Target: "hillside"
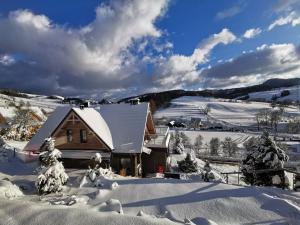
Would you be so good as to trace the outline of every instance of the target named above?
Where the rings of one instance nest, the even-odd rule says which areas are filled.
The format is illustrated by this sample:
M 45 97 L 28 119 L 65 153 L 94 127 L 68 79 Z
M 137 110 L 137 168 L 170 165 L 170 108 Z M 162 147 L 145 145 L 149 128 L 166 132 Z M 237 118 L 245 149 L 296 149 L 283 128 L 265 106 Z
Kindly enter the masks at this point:
M 255 126 L 256 123 L 255 116 L 258 111 L 264 109 L 269 109 L 271 108 L 269 103 L 259 102 L 248 102 L 236 100 L 228 100 L 212 98 L 205 98 L 197 96 L 183 96 L 185 97 L 176 98 L 170 102 L 169 107 L 158 109 L 153 116 L 157 119 L 165 118 L 172 119 L 180 119 L 189 120 L 192 118 L 200 118 L 205 119 L 206 117 L 202 111 L 206 106 L 210 107 L 211 111 L 209 115 L 211 122 L 218 122 L 230 127 L 243 126 Z M 285 117 L 293 116 L 300 116 L 299 110 L 295 106 L 291 106 L 286 108 Z
M 147 101 L 154 100 L 157 107 L 165 106 L 173 99 L 184 96 L 193 96 L 210 97 L 221 98 L 232 99 L 240 97 L 246 96 L 252 93 L 269 91 L 278 88 L 290 87 L 300 85 L 300 78 L 293 78 L 291 79 L 272 79 L 268 80 L 261 84 L 252 86 L 238 88 L 213 90 L 190 91 L 182 90 L 173 90 L 161 92 L 153 93 L 149 93 L 122 99 L 119 102 L 127 101 L 133 98 L 138 98 L 142 101 Z

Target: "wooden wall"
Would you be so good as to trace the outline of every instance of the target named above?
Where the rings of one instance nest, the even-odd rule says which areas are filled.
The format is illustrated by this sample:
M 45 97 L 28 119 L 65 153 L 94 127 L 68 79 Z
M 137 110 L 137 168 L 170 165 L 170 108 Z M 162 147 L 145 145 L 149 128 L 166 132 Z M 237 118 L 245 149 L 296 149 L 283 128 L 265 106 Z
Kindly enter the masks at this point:
M 158 172 L 158 166 L 162 166 L 166 169 L 167 150 L 164 148 L 158 149 L 160 148 L 154 148 L 156 149 L 152 149 L 151 154 L 142 153 L 142 166 L 143 176 L 145 176 L 149 173 L 154 173 Z
M 54 133 L 53 137 L 55 138 L 55 142 L 56 148 L 63 150 L 72 149 L 70 150 L 75 150 L 77 149 L 82 150 L 86 149 L 91 150 L 99 150 L 97 149 L 105 150 L 105 149 L 109 151 L 108 147 L 97 137 L 95 133 L 90 130 L 85 124 L 85 123 L 78 118 L 73 111 L 68 116 L 66 120 L 62 123 Z M 86 129 L 87 131 L 87 142 L 85 143 L 81 143 L 80 138 L 80 130 L 82 129 Z M 67 129 L 71 129 L 73 138 L 72 142 L 68 143 L 67 138 Z M 76 117 L 74 120 L 74 116 Z

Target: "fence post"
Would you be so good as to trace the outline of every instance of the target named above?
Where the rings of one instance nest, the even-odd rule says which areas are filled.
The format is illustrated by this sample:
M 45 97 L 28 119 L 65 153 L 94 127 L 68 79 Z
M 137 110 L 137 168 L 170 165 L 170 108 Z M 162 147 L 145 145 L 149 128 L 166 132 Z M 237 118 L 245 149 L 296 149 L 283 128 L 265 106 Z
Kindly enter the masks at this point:
M 295 187 L 296 179 L 296 175 L 297 174 L 293 173 L 293 190 L 296 191 L 296 185 Z
M 238 174 L 238 186 L 239 184 L 239 172 Z

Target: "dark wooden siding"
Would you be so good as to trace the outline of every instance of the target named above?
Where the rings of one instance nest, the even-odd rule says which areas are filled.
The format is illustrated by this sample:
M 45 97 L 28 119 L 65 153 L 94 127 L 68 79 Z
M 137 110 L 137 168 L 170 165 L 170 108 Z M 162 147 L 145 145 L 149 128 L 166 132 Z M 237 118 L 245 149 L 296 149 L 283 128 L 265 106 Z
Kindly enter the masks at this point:
M 145 153 L 142 154 L 142 166 L 143 176 L 145 176 L 150 173 L 155 173 L 158 171 L 158 167 L 163 165 L 164 169 L 166 168 L 167 150 L 166 148 L 155 148 L 154 150 L 153 148 L 150 155 Z

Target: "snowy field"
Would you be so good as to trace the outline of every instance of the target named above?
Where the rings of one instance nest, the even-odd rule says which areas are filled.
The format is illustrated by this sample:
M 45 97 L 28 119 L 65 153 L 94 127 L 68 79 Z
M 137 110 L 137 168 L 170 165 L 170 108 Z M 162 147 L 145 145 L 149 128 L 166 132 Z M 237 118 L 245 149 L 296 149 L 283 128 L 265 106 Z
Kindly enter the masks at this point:
M 296 86 L 292 86 L 294 87 L 279 88 L 269 91 L 258 92 L 250 93 L 249 96 L 249 100 L 262 99 L 266 100 L 265 101 L 271 101 L 273 96 L 277 96 L 277 101 L 295 101 L 300 100 L 300 87 Z M 287 90 L 291 93 L 287 96 L 281 97 L 281 92 L 285 90 Z
M 103 187 L 94 187 L 90 185 L 80 186 L 85 170 L 66 170 L 70 178 L 62 194 L 54 194 L 38 197 L 34 185 L 37 174 L 36 170 L 37 162 L 26 164 L 13 156 L 12 151 L 7 148 L 7 157 L 0 163 L 0 225 L 28 225 L 56 224 L 89 225 L 103 224 L 108 225 L 128 224 L 144 225 L 193 224 L 232 224 L 300 224 L 300 193 L 276 188 L 250 187 L 235 186 L 217 182 L 203 182 L 199 176 L 195 176 L 191 179 L 186 180 L 151 178 L 140 179 L 138 178 L 122 177 L 115 175 L 103 181 Z M 4 178 L 18 186 L 12 186 L 9 181 L 3 181 Z M 189 224 L 187 219 L 191 220 Z
M 154 117 L 157 118 L 180 119 L 181 118 L 189 120 L 191 118 L 206 118 L 201 111 L 208 105 L 211 109 L 210 116 L 213 120 L 227 123 L 233 126 L 256 126 L 255 114 L 260 110 L 270 108 L 270 104 L 261 102 L 247 102 L 239 101 L 233 102 L 224 99 L 206 98 L 194 96 L 185 96 L 172 100 L 170 106 L 166 108 L 160 109 L 154 114 Z M 290 106 L 286 108 L 286 112 L 285 116 L 300 116 L 300 110 L 296 107 Z
M 10 103 L 14 103 L 19 104 L 22 100 L 25 104 L 29 103 L 30 105 L 30 109 L 42 118 L 46 116 L 40 111 L 42 110 L 47 113 L 51 113 L 56 107 L 61 106 L 60 101 L 55 99 L 48 99 L 47 96 L 31 95 L 30 94 L 30 98 L 24 98 L 7 96 L 7 95 L 0 94 L 0 112 L 5 118 L 10 119 L 16 114 L 14 112 L 15 108 L 11 106 L 9 106 Z
M 257 136 L 255 134 L 247 133 L 236 132 L 212 131 L 181 131 L 184 132 L 190 139 L 192 144 L 194 143 L 197 136 L 201 135 L 203 138 L 203 146 L 208 145 L 211 139 L 214 138 L 218 137 L 220 140 L 221 141 L 225 141 L 223 140 L 227 137 L 233 138 L 231 139 L 240 147 L 242 147 L 243 143 L 251 137 L 253 136 Z

